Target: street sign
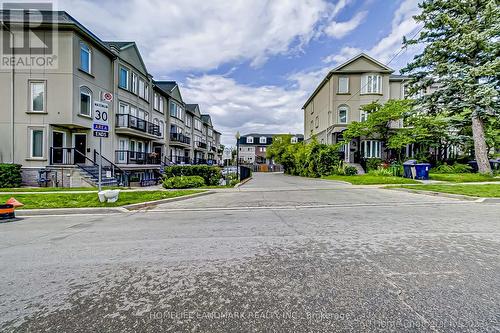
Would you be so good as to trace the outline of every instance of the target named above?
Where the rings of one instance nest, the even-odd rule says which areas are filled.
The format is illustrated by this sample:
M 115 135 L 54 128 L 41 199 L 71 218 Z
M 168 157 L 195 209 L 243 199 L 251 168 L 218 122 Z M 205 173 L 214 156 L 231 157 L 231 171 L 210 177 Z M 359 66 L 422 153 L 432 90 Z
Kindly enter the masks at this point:
M 109 136 L 109 132 L 101 131 L 93 131 L 93 136 L 95 137 L 104 138 L 108 138 Z
M 94 129 L 93 133 L 94 137 L 98 137 L 102 138 L 103 137 L 107 138 L 109 135 L 109 108 L 108 104 L 96 101 L 94 101 L 93 114 L 93 123 L 92 128 Z
M 223 160 L 231 160 L 232 158 L 231 149 L 227 148 L 225 150 L 224 148 L 223 155 Z
M 106 102 L 111 102 L 113 99 L 113 94 L 109 92 L 103 92 L 102 95 L 102 100 Z

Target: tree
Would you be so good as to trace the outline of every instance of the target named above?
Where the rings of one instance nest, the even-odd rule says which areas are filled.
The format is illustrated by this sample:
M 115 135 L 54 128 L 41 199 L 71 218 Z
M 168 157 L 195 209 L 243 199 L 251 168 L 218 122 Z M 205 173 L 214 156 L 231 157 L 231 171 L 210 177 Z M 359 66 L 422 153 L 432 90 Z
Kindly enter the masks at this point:
M 405 46 L 423 44 L 425 48 L 402 72 L 410 74 L 409 92 L 416 95 L 432 86 L 434 91 L 417 98 L 417 105 L 425 112 L 449 115 L 466 114 L 471 124 L 475 155 L 480 173 L 491 173 L 489 162 L 485 131 L 485 124 L 490 123 L 490 117 L 499 117 L 499 101 L 498 97 L 500 70 L 500 8 L 497 0 L 424 0 L 419 6 L 423 11 L 413 18 L 418 22 L 423 23 L 423 28 L 418 37 L 404 41 Z

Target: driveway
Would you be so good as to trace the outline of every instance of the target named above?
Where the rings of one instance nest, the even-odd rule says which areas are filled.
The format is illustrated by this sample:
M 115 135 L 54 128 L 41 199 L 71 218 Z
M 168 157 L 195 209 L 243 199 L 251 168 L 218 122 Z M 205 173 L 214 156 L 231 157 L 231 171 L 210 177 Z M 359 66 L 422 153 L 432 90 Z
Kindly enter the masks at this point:
M 162 331 L 233 332 L 498 332 L 500 325 L 500 232 L 498 217 L 500 206 L 376 189 L 361 189 L 339 183 L 305 179 L 276 174 L 256 174 L 254 179 L 238 191 L 229 191 L 160 206 L 152 210 L 117 215 L 51 216 L 28 218 L 14 223 L 0 224 L 0 331 L 101 332 L 158 332 Z

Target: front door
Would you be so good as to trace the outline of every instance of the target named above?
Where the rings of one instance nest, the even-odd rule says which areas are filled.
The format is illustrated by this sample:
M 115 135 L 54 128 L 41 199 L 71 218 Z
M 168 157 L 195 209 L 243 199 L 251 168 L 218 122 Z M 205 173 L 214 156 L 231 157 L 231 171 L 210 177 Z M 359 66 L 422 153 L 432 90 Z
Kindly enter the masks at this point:
M 74 145 L 75 149 L 74 156 L 74 163 L 77 164 L 85 164 L 86 160 L 85 155 L 86 157 L 86 134 L 75 134 L 74 137 Z
M 63 162 L 63 157 L 64 153 L 63 150 L 64 144 L 64 133 L 62 132 L 58 132 L 54 131 L 52 134 L 52 163 L 55 164 L 62 164 Z

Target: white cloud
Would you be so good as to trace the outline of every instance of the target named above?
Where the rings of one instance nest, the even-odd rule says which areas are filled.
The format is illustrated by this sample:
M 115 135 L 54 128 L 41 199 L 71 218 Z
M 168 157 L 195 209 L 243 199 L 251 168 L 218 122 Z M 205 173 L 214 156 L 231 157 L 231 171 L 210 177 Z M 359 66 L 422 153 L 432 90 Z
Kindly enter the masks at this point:
M 205 75 L 197 77 L 189 77 L 182 88 L 184 100 L 195 101 L 200 105 L 202 113 L 210 113 L 215 127 L 223 133 L 222 142 L 227 145 L 235 145 L 234 136 L 237 128 L 241 134 L 253 132 L 277 133 L 290 132 L 303 133 L 303 116 L 301 107 L 307 97 L 308 91 L 296 86 L 289 89 L 272 85 L 256 87 L 240 84 L 233 79 L 218 75 Z
M 254 67 L 264 63 L 270 56 L 287 53 L 294 47 L 306 44 L 313 37 L 318 26 L 326 17 L 331 6 L 324 0 L 305 0 L 297 1 L 275 0 L 271 1 L 263 0 L 237 0 L 229 2 L 225 0 L 194 0 L 172 1 L 148 0 L 123 0 L 118 4 L 113 1 L 101 1 L 59 0 L 59 7 L 66 10 L 103 39 L 132 40 L 138 43 L 150 71 L 163 75 L 178 70 L 209 70 L 227 62 L 250 61 Z
M 324 58 L 322 62 L 327 63 L 333 65 L 337 65 L 342 63 L 350 59 L 356 55 L 362 52 L 362 50 L 358 48 L 350 47 L 343 47 L 339 53 L 330 55 Z
M 351 19 L 347 21 L 343 22 L 334 22 L 336 21 L 331 22 L 329 26 L 325 29 L 325 33 L 329 36 L 337 39 L 341 39 L 349 33 L 356 29 L 364 20 L 367 14 L 366 10 L 357 14 Z
M 398 52 L 402 46 L 402 41 L 404 36 L 410 37 L 418 30 L 419 26 L 412 16 L 416 15 L 419 11 L 418 4 L 421 0 L 403 0 L 397 10 L 395 11 L 391 25 L 391 31 L 385 36 L 376 42 L 373 47 L 365 49 L 361 49 L 347 46 L 342 48 L 340 52 L 331 55 L 324 58 L 323 61 L 327 63 L 332 63 L 339 64 L 347 60 L 353 56 L 361 52 L 365 52 L 379 61 L 386 63 Z M 397 68 L 405 62 L 403 61 L 398 61 L 391 63 L 391 67 Z M 404 56 L 405 61 L 412 54 Z M 409 53 L 413 52 L 417 49 L 411 49 Z

